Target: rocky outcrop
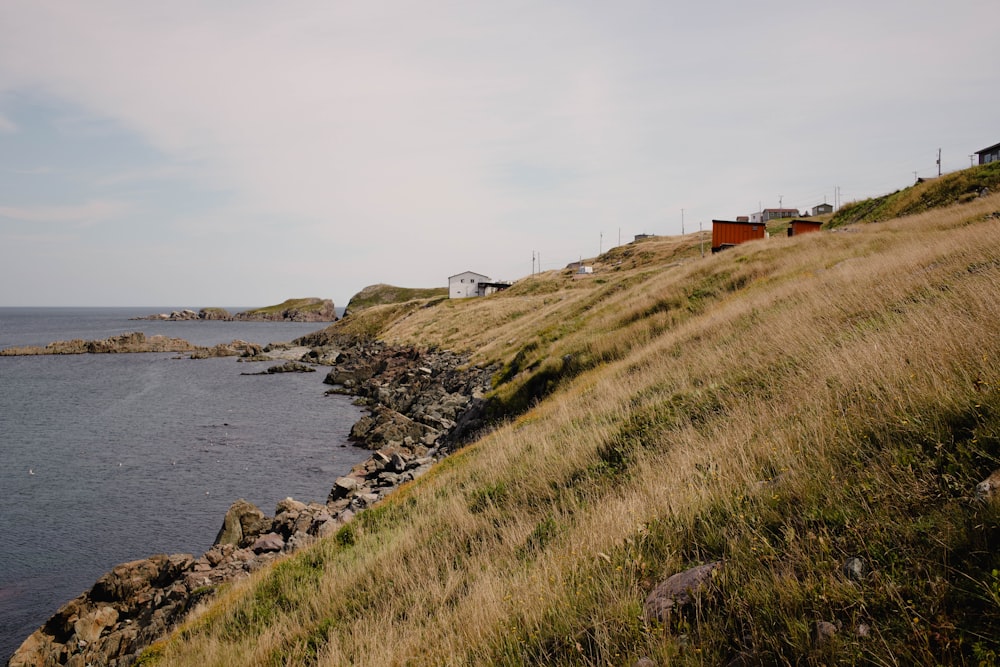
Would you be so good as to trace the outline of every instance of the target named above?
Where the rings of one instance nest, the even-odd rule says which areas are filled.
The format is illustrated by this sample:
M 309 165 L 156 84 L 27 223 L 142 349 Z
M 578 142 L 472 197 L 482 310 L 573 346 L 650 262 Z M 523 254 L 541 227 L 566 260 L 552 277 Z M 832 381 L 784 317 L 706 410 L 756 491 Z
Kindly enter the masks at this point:
M 465 439 L 485 425 L 485 393 L 490 390 L 495 368 L 467 367 L 467 357 L 450 352 L 393 346 L 377 341 L 344 343 L 325 350 L 335 361 L 324 382 L 333 386 L 330 393 L 346 393 L 357 396 L 371 411 L 352 428 L 351 438 L 372 450 L 387 445 L 448 447 Z
M 86 341 L 79 339 L 53 342 L 43 347 L 31 346 L 7 348 L 0 351 L 0 356 L 60 355 L 81 354 L 135 353 L 152 352 L 189 352 L 199 350 L 200 348 L 182 339 L 156 335 L 148 337 L 143 332 L 131 332 L 99 340 Z
M 226 321 L 232 320 L 232 316 L 227 310 L 220 308 L 203 308 L 196 312 L 193 310 L 185 309 L 168 313 L 161 313 L 130 318 L 134 320 L 163 321 L 218 320 Z
M 262 347 L 258 344 L 236 339 L 228 343 L 221 343 L 209 348 L 199 348 L 189 356 L 192 359 L 199 359 L 235 356 L 244 357 L 253 357 L 261 353 Z
M 308 298 L 301 299 L 290 299 L 278 305 L 241 312 L 233 316 L 233 320 L 244 321 L 274 321 L 297 322 L 332 322 L 337 320 L 334 302 L 328 299 Z
M 333 300 L 310 297 L 311 298 L 289 299 L 280 304 L 231 314 L 223 308 L 203 308 L 197 311 L 186 309 L 129 318 L 133 320 L 162 321 L 185 321 L 208 320 L 237 321 L 324 322 L 332 322 L 337 320 Z
M 189 353 L 192 359 L 233 356 L 250 357 L 261 353 L 261 345 L 239 340 L 208 347 L 194 345 L 183 339 L 156 335 L 147 337 L 143 332 L 132 332 L 104 339 L 87 341 L 79 339 L 53 342 L 43 347 L 33 346 L 6 348 L 0 351 L 0 356 L 68 355 L 79 354 L 108 354 L 172 352 Z
M 287 361 L 284 363 L 276 366 L 272 366 L 263 371 L 256 373 L 241 373 L 241 375 L 266 375 L 288 373 L 307 373 L 316 371 L 315 367 L 293 361 Z

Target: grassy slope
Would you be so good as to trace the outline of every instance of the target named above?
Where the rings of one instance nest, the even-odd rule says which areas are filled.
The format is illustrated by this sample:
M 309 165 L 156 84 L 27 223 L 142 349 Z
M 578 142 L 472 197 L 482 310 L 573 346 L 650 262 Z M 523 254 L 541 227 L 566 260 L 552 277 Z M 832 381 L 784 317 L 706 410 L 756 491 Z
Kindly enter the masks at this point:
M 304 312 L 319 310 L 323 309 L 323 303 L 322 299 L 311 297 L 305 298 L 295 298 L 289 299 L 279 304 L 244 311 L 248 314 L 267 314 L 280 313 L 292 309 Z
M 664 238 L 616 249 L 599 259 L 593 277 L 551 271 L 489 298 L 442 302 L 434 307 L 372 309 L 367 332 L 392 340 L 472 350 L 477 361 L 503 361 L 495 394 L 497 414 L 510 415 L 496 429 L 328 540 L 233 588 L 153 653 L 170 665 L 391 664 L 631 664 L 642 655 L 662 664 L 722 664 L 739 655 L 750 664 L 976 664 L 1000 653 L 1000 556 L 997 506 L 974 502 L 973 487 L 1000 463 L 1000 204 L 998 194 L 951 209 L 844 231 L 756 242 L 701 260 L 696 242 Z M 643 600 L 654 584 L 678 570 L 720 558 L 724 563 L 714 593 L 665 628 L 641 621 Z M 865 559 L 866 571 L 860 582 L 846 578 L 842 566 L 852 555 Z M 841 627 L 834 639 L 821 647 L 813 637 L 821 619 Z
M 448 298 L 448 288 L 410 288 L 398 287 L 386 284 L 377 284 L 365 288 L 353 296 L 347 305 L 347 312 L 354 314 L 374 306 L 406 302 L 414 300 L 435 299 Z
M 984 188 L 993 192 L 1000 190 L 1000 162 L 972 167 L 948 174 L 936 179 L 917 184 L 884 196 L 850 203 L 842 207 L 833 217 L 832 226 L 861 222 L 877 222 L 901 216 L 914 214 L 957 203 L 966 203 L 976 198 Z

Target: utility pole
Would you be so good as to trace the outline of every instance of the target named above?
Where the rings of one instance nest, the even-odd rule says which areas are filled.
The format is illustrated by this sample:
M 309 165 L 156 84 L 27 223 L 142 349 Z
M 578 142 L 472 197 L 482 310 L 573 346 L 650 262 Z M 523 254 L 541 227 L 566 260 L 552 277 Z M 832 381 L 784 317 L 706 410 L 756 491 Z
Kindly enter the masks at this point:
M 532 251 L 532 266 L 531 275 L 534 276 L 535 274 L 535 251 Z
M 937 159 L 938 177 L 942 176 L 941 175 L 941 149 L 939 148 L 938 150 Z
M 685 234 L 684 221 L 684 208 L 681 208 L 681 234 L 683 235 Z
M 916 182 L 917 180 L 917 176 L 918 172 L 916 170 L 912 172 L 914 177 L 914 181 Z
M 975 154 L 971 154 L 969 155 L 970 161 L 970 167 L 973 167 L 974 165 L 974 160 Z
M 783 196 L 781 195 L 779 195 L 779 209 L 783 208 Z
M 598 255 L 601 255 L 603 252 L 603 231 L 601 231 L 600 234 L 599 251 Z

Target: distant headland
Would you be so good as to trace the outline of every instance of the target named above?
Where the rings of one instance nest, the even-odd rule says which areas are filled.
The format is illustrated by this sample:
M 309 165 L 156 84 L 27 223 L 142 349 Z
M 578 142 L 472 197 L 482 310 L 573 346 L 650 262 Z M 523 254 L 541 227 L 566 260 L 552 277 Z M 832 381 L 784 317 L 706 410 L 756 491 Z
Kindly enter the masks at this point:
M 337 320 L 333 300 L 310 297 L 289 299 L 279 304 L 245 311 L 233 314 L 222 308 L 203 308 L 198 311 L 188 309 L 129 318 L 135 320 L 175 321 L 206 320 L 239 321 L 324 322 L 332 322 Z

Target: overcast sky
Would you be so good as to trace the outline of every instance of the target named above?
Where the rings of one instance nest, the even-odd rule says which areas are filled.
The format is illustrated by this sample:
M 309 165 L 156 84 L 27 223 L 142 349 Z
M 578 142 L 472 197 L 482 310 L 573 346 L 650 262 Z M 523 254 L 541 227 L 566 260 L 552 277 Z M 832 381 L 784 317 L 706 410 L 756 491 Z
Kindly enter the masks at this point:
M 301 0 L 271 1 L 0 0 L 0 305 L 260 306 L 299 296 L 327 297 L 342 305 L 363 286 L 380 282 L 412 287 L 447 286 L 447 277 L 469 269 L 502 280 L 530 275 L 534 251 L 549 270 L 646 233 L 673 235 L 685 231 L 767 207 L 809 208 L 820 203 L 882 194 L 935 174 L 939 147 L 945 172 L 969 166 L 971 153 L 1000 141 L 1000 42 L 994 34 L 1000 10 L 998 0 L 847 0 L 819 3 L 803 0 L 454 2 Z

